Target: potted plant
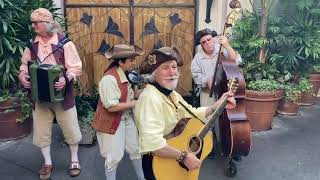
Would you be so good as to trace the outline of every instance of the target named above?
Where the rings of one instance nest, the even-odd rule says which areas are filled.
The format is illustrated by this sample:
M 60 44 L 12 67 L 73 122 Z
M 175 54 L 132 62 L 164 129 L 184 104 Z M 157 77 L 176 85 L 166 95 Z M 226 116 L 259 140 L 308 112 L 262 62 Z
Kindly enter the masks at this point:
M 254 6 L 252 2 L 253 12 L 243 11 L 241 19 L 238 20 L 233 28 L 233 38 L 232 45 L 242 57 L 242 62 L 239 66 L 243 72 L 247 85 L 245 101 L 245 110 L 250 123 L 251 129 L 259 131 L 272 129 L 271 128 L 272 119 L 276 111 L 278 102 L 281 98 L 283 94 L 283 90 L 279 90 L 279 84 L 276 80 L 282 77 L 286 77 L 287 71 L 283 71 L 274 63 L 272 61 L 271 57 L 275 51 L 275 47 L 277 43 L 277 39 L 281 34 L 281 30 L 280 26 L 283 20 L 280 18 L 272 16 L 270 9 L 270 3 L 273 1 L 263 0 L 260 6 Z
M 320 86 L 320 62 L 319 63 L 319 64 L 314 65 L 312 69 L 312 71 L 309 75 L 309 82 L 312 84 L 313 88 L 313 92 L 316 96 L 318 94 Z M 320 59 L 318 60 L 320 61 Z
M 76 83 L 76 89 L 77 94 L 75 98 L 78 117 L 79 122 L 80 130 L 82 134 L 82 139 L 79 144 L 82 144 L 89 145 L 94 143 L 96 139 L 96 133 L 94 129 L 91 125 L 94 117 L 94 115 L 98 101 L 99 96 L 95 86 L 94 86 L 90 89 L 84 91 L 80 89 L 80 85 Z
M 282 85 L 282 87 L 284 91 L 284 95 L 282 99 L 280 100 L 277 111 L 278 113 L 286 115 L 296 115 L 298 111 L 299 108 L 298 101 L 301 95 L 301 93 L 303 90 L 300 86 L 295 83 L 286 83 Z
M 316 100 L 315 95 L 316 95 L 313 91 L 313 87 L 311 83 L 306 79 L 305 78 L 301 78 L 298 83 L 297 85 L 300 90 L 301 88 L 301 95 L 298 101 L 299 106 L 300 105 L 309 106 L 314 104 Z
M 252 129 L 258 131 L 262 131 L 271 129 L 272 120 L 275 113 L 278 105 L 278 101 L 282 98 L 283 94 L 283 90 L 279 89 L 280 85 L 277 81 L 273 80 L 255 80 L 257 81 L 252 81 L 247 85 L 245 101 L 245 109 L 251 128 Z
M 15 91 L 14 93 L 11 93 L 7 90 L 1 91 L 0 94 L 0 141 L 12 140 L 27 136 L 31 133 L 32 127 L 32 104 L 29 99 L 26 92 L 20 89 Z
M 310 83 L 313 85 L 315 95 L 318 91 L 320 86 L 320 25 L 320 12 L 319 14 L 320 5 L 319 1 L 315 0 L 302 1 L 298 0 L 294 0 L 290 2 L 292 5 L 283 15 L 286 20 L 281 23 L 281 31 L 280 35 L 276 40 L 277 42 L 275 48 L 277 53 L 273 53 L 272 58 L 271 58 L 273 62 L 283 69 L 288 71 L 295 76 L 300 77 L 309 78 Z

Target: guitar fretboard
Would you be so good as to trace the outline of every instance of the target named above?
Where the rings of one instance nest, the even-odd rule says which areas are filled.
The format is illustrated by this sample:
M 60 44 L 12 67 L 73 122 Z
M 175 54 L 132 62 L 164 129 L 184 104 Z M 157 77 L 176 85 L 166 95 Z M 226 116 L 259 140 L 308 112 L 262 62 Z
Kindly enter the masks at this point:
M 218 107 L 214 112 L 211 118 L 205 125 L 198 135 L 198 137 L 202 140 L 209 131 L 213 126 L 216 119 L 218 119 L 218 118 L 222 112 L 223 112 L 225 107 L 227 103 L 227 98 L 224 98 L 223 102 Z

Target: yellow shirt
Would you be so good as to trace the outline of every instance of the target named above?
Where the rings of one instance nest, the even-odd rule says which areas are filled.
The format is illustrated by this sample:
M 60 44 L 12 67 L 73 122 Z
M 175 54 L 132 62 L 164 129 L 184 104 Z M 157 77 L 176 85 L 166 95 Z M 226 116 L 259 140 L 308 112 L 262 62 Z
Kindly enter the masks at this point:
M 135 107 L 135 119 L 139 134 L 138 138 L 139 142 L 139 149 L 140 153 L 145 153 L 154 151 L 163 148 L 166 144 L 166 140 L 163 136 L 169 134 L 174 128 L 179 120 L 183 118 L 190 118 L 194 117 L 178 102 L 181 102 L 191 110 L 195 114 L 202 120 L 205 118 L 206 107 L 194 108 L 185 101 L 180 94 L 175 91 L 171 93 L 169 98 L 152 85 L 147 85 L 140 96 Z M 171 102 L 170 97 L 172 100 Z

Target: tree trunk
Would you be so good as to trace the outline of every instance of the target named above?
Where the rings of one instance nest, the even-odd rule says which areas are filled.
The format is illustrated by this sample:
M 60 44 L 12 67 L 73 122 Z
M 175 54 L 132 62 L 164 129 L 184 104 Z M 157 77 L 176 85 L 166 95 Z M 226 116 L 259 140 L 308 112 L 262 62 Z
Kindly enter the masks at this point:
M 266 39 L 267 27 L 267 19 L 268 13 L 265 5 L 262 1 L 262 5 L 260 21 L 259 33 L 260 37 L 264 40 Z M 265 63 L 266 55 L 266 51 L 265 42 L 260 50 L 259 56 L 259 60 L 261 63 Z

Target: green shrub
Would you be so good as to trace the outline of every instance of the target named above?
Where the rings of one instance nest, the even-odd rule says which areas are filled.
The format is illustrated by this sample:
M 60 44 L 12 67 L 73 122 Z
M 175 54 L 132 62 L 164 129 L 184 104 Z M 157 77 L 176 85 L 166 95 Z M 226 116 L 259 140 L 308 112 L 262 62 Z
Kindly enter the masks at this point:
M 302 92 L 300 93 L 308 92 L 312 91 L 312 87 L 314 87 L 312 85 L 307 79 L 303 78 L 297 83 L 297 89 L 298 89 Z
M 86 125 L 87 124 L 91 125 L 94 115 L 97 105 L 99 97 L 98 93 L 97 88 L 98 87 L 94 86 L 90 89 L 83 92 L 80 90 L 80 86 L 78 82 L 76 85 L 75 83 L 76 94 L 77 94 L 75 98 L 76 101 L 77 115 L 78 113 L 79 125 L 82 127 Z
M 0 94 L 0 103 L 3 102 L 10 100 L 11 100 L 13 108 L 20 105 L 21 107 L 21 111 L 23 115 L 23 116 L 15 120 L 18 122 L 24 122 L 24 121 L 32 116 L 32 104 L 28 96 L 28 92 L 23 90 L 24 89 L 19 89 L 14 92 L 10 92 L 7 90 L 1 91 Z M 14 109 L 7 109 L 4 113 L 10 112 L 14 111 Z M 13 97 L 15 98 L 12 98 Z
M 301 86 L 297 86 L 299 85 L 295 83 L 287 83 L 282 85 L 282 89 L 284 90 L 284 99 L 287 100 L 291 101 L 295 103 L 297 103 L 302 92 Z
M 247 89 L 257 91 L 274 91 L 280 89 L 281 89 L 281 84 L 274 80 L 257 80 L 255 81 L 250 81 L 248 85 L 247 84 Z

